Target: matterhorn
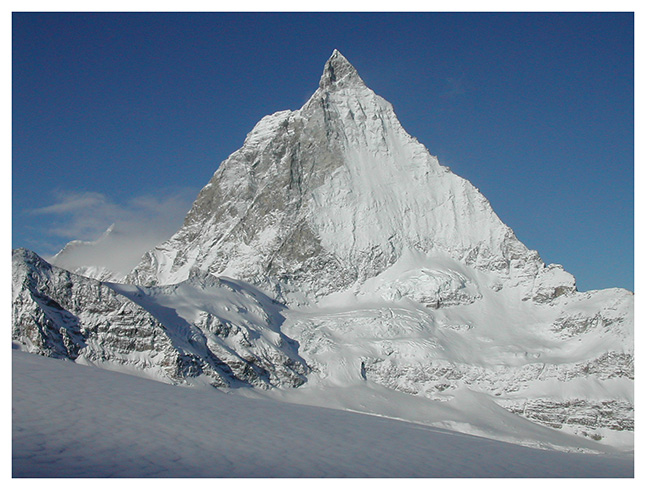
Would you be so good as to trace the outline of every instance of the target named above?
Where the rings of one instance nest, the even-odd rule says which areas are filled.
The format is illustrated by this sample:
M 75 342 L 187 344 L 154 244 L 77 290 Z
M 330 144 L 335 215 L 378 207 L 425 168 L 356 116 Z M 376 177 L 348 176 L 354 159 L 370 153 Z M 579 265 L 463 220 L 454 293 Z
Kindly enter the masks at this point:
M 213 178 L 200 193 L 182 227 L 170 240 L 148 253 L 130 276 L 132 282 L 149 285 L 175 283 L 186 279 L 193 267 L 259 284 L 289 304 L 308 303 L 342 290 L 360 291 L 366 282 L 413 255 L 430 260 L 454 260 L 476 270 L 494 273 L 487 284 L 474 284 L 456 270 L 437 276 L 398 277 L 398 289 L 416 290 L 417 298 L 434 305 L 461 303 L 479 296 L 478 287 L 497 288 L 506 283 L 522 290 L 523 299 L 548 299 L 575 290 L 573 277 L 557 267 L 545 268 L 537 253 L 525 248 L 495 214 L 486 199 L 469 182 L 453 174 L 402 128 L 391 105 L 366 86 L 355 68 L 336 50 L 325 66 L 318 90 L 300 110 L 279 112 L 262 119 L 246 139 L 243 147 L 222 163 Z
M 64 270 L 25 250 L 13 251 L 13 339 L 22 350 L 123 371 L 175 384 L 209 385 L 254 396 L 375 414 L 537 447 L 584 450 L 631 449 L 633 429 L 633 293 L 622 289 L 578 292 L 574 277 L 557 264 L 545 265 L 537 251 L 528 249 L 500 219 L 478 189 L 446 167 L 401 126 L 391 104 L 373 92 L 343 55 L 335 50 L 325 64 L 318 88 L 300 110 L 275 112 L 258 122 L 239 149 L 221 163 L 190 209 L 180 230 L 144 255 L 138 265 L 118 282 L 85 275 L 90 268 Z

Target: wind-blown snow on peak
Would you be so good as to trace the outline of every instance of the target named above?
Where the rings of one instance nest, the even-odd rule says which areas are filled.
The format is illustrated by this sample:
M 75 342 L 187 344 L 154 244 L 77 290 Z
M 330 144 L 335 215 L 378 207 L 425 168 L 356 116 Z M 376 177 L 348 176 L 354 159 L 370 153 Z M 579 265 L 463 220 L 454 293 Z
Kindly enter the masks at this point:
M 326 64 L 319 88 L 299 111 L 280 111 L 261 120 L 247 137 L 243 147 L 226 159 L 199 194 L 182 227 L 171 239 L 148 252 L 127 279 L 145 285 L 177 283 L 187 278 L 191 267 L 252 282 L 291 304 L 309 302 L 325 295 L 358 286 L 396 263 L 407 250 L 428 255 L 442 254 L 497 275 L 491 282 L 496 288 L 501 281 L 511 286 L 523 285 L 523 296 L 529 298 L 544 284 L 540 278 L 545 266 L 536 252 L 528 250 L 496 216 L 488 202 L 473 185 L 444 168 L 427 149 L 403 129 L 391 105 L 367 87 L 351 64 L 336 50 Z M 563 271 L 561 275 L 550 272 L 547 296 L 574 291 L 574 279 Z

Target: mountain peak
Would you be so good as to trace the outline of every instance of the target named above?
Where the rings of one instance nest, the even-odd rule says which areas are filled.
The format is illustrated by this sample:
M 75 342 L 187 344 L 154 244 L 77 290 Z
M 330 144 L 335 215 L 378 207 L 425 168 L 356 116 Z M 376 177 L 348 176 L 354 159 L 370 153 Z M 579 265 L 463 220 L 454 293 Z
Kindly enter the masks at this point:
M 354 67 L 336 48 L 326 63 L 324 69 L 319 85 L 321 89 L 329 89 L 350 84 L 359 84 L 364 85 L 363 81 Z

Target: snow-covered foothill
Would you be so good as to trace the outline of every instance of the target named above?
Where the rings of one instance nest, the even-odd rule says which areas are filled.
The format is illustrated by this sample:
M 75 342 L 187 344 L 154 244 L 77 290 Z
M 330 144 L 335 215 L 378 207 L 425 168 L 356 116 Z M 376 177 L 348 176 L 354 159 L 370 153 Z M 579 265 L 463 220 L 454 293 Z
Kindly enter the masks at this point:
M 97 240 L 91 241 L 73 240 L 66 244 L 64 248 L 52 257 L 48 259 L 51 264 L 84 276 L 103 281 L 123 281 L 132 268 L 140 261 L 142 255 L 155 243 L 154 239 L 147 236 L 140 236 L 136 239 L 124 236 L 113 223 Z M 127 242 L 128 246 L 123 246 L 123 242 Z

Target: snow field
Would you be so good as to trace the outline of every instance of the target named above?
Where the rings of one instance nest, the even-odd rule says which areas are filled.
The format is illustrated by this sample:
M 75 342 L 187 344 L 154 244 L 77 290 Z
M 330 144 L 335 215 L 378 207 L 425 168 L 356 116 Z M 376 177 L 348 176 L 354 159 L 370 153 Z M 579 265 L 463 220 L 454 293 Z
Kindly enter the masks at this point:
M 90 367 L 13 351 L 13 477 L 280 477 L 587 477 L 629 477 L 633 475 L 632 457 L 616 457 L 543 451 L 380 417 L 266 400 L 255 400 L 204 388 L 183 388 Z

